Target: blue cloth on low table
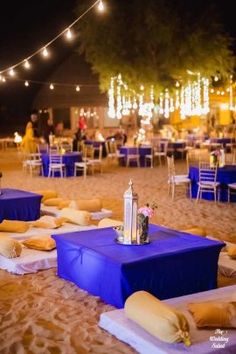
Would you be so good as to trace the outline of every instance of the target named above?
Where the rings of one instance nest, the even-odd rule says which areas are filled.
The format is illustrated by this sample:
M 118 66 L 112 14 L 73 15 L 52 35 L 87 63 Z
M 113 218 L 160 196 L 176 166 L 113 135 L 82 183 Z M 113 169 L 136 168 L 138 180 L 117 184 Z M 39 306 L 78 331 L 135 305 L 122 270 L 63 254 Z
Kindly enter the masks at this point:
M 78 152 L 70 152 L 63 154 L 62 161 L 65 165 L 66 172 L 66 176 L 69 177 L 74 176 L 74 163 L 77 162 L 81 162 L 82 160 L 82 154 Z M 49 166 L 49 154 L 47 153 L 45 153 L 40 156 L 42 156 L 42 160 L 43 166 L 44 176 L 46 177 L 48 176 Z M 55 175 L 56 177 L 60 176 L 60 173 L 56 172 Z
M 4 219 L 15 220 L 30 221 L 38 219 L 40 216 L 40 206 L 42 195 L 37 194 L 21 190 L 11 189 L 2 189 L 2 193 L 0 196 L 0 223 Z
M 217 181 L 220 182 L 220 196 L 219 200 L 223 202 L 229 201 L 228 200 L 228 189 L 227 184 L 234 183 L 236 183 L 236 166 L 232 165 L 228 165 L 221 168 L 218 168 L 217 175 Z M 189 178 L 191 179 L 192 197 L 195 198 L 197 197 L 198 186 L 199 176 L 199 167 L 195 166 L 190 166 L 189 173 Z M 214 200 L 214 194 L 210 192 L 204 192 L 203 195 L 203 199 L 210 200 Z M 232 195 L 230 199 L 232 203 L 233 202 L 236 202 L 236 195 Z
M 145 290 L 162 299 L 170 298 L 216 288 L 217 276 L 217 267 L 219 252 L 225 243 L 214 241 L 154 225 L 150 225 L 150 244 L 143 246 L 131 246 L 119 245 L 115 243 L 116 233 L 112 228 L 107 228 L 57 235 L 53 235 L 57 245 L 58 261 L 58 276 L 73 282 L 83 289 L 94 295 L 99 296 L 106 302 L 119 308 L 123 308 L 126 298 L 136 291 Z

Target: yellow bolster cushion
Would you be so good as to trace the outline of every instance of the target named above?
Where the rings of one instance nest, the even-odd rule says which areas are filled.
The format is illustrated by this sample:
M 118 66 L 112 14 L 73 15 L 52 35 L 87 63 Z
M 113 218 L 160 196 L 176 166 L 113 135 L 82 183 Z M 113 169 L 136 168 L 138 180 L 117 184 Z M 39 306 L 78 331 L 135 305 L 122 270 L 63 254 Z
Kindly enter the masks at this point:
M 45 200 L 53 198 L 57 198 L 58 197 L 58 193 L 56 191 L 52 190 L 37 190 L 39 191 L 35 191 L 33 192 L 41 195 L 43 196 L 43 197 L 41 201 L 43 204 Z
M 182 230 L 187 233 L 190 233 L 191 234 L 205 237 L 207 234 L 206 230 L 204 228 L 196 227 L 192 227 L 190 228 Z
M 19 257 L 22 251 L 22 247 L 20 243 L 20 242 L 11 238 L 7 236 L 1 236 L 0 239 L 0 254 L 5 257 L 8 258 L 14 258 Z
M 103 207 L 101 199 L 92 199 L 88 200 L 78 199 L 76 201 L 76 205 L 78 210 L 83 210 L 91 212 L 94 212 L 101 211 L 102 207 Z
M 231 257 L 232 259 L 236 259 L 236 245 L 231 245 L 233 246 L 228 246 L 227 248 L 227 252 L 230 258 Z
M 5 232 L 20 233 L 24 233 L 29 229 L 30 225 L 30 224 L 24 221 L 10 220 L 3 220 L 1 224 L 0 222 L 0 232 Z
M 67 199 L 69 200 L 63 200 L 58 204 L 57 208 L 60 210 L 64 208 L 65 208 L 69 207 L 71 200 Z
M 60 215 L 62 217 L 66 219 L 67 219 L 67 221 L 78 225 L 85 226 L 89 225 L 91 218 L 91 216 L 89 212 L 85 211 L 76 210 L 69 208 L 65 208 L 61 210 Z
M 100 220 L 98 224 L 98 227 L 101 228 L 110 227 L 114 227 L 123 225 L 123 222 L 118 220 L 107 218 L 103 218 L 105 219 Z
M 67 220 L 64 218 L 58 218 L 51 216 L 46 215 L 44 216 L 43 216 L 39 219 L 32 223 L 32 226 L 37 228 L 41 228 L 52 229 L 58 228 L 64 224 Z
M 126 300 L 124 309 L 127 317 L 139 325 L 156 338 L 168 343 L 183 342 L 188 346 L 190 345 L 189 325 L 185 316 L 179 311 L 156 298 L 147 292 L 143 291 L 140 291 L 133 294 Z
M 197 327 L 201 328 L 202 327 L 227 328 L 236 328 L 236 302 L 208 301 L 209 302 L 196 303 L 192 303 L 188 304 L 188 308 L 191 313 L 193 317 Z
M 42 203 L 46 206 L 53 206 L 57 207 L 63 200 L 62 198 L 49 198 L 51 199 L 47 199 Z
M 52 250 L 56 248 L 56 244 L 54 240 L 49 235 L 45 235 L 45 236 L 36 237 L 32 237 L 26 240 L 22 241 L 22 244 L 26 247 L 32 249 L 44 251 L 48 251 Z

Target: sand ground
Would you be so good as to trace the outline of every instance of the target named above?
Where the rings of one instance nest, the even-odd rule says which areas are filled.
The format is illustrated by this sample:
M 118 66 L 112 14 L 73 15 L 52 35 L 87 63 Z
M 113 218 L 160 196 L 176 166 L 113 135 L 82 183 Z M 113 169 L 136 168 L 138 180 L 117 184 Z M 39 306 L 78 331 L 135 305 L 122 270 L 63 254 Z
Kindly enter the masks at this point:
M 33 275 L 17 276 L 0 270 L 0 353 L 44 353 L 133 353 L 132 349 L 114 338 L 98 327 L 99 314 L 112 309 L 112 307 L 103 303 L 99 298 L 89 295 L 72 284 L 56 277 L 56 269 L 46 270 Z M 203 201 L 197 204 L 186 198 L 183 188 L 178 189 L 174 202 L 168 197 L 167 186 L 167 166 L 158 166 L 153 169 L 149 168 L 126 168 L 118 167 L 115 163 L 111 166 L 104 163 L 104 173 L 90 176 L 84 181 L 83 178 L 51 179 L 40 177 L 31 177 L 22 172 L 20 158 L 16 152 L 8 149 L 7 153 L 0 151 L 0 169 L 3 173 L 2 187 L 22 189 L 30 191 L 40 189 L 55 189 L 62 197 L 74 199 L 76 197 L 89 198 L 98 197 L 103 199 L 105 207 L 112 209 L 114 213 L 114 218 L 122 219 L 122 197 L 131 177 L 139 197 L 139 206 L 155 200 L 158 204 L 158 210 L 152 222 L 179 229 L 195 226 L 206 228 L 208 233 L 221 239 L 236 243 L 236 204 L 218 203 Z M 176 167 L 178 173 L 186 173 L 186 164 L 182 161 L 178 161 Z M 218 286 L 224 286 L 233 282 L 220 278 Z

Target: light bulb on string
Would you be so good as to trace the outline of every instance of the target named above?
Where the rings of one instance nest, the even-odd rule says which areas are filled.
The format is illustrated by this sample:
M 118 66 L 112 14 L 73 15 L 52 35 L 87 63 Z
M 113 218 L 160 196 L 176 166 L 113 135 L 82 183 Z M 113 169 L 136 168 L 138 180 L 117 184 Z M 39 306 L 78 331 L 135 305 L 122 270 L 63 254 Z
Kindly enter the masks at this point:
M 78 85 L 76 85 L 76 91 L 79 92 L 80 90 L 80 86 Z
M 103 12 L 105 8 L 104 5 L 103 1 L 101 0 L 100 0 L 98 6 L 98 10 L 101 12 Z
M 24 60 L 24 68 L 26 69 L 30 69 L 30 65 L 31 66 L 28 60 L 26 60 L 28 59 Z
M 65 33 L 66 39 L 70 41 L 71 40 L 73 39 L 73 35 L 70 28 L 68 28 Z
M 216 75 L 215 74 L 214 80 L 215 82 L 219 81 L 219 77 Z
M 54 85 L 51 83 L 49 87 L 51 89 L 49 90 L 54 90 Z
M 42 51 L 42 54 L 44 58 L 47 58 L 49 55 L 49 53 L 46 47 L 44 47 Z
M 5 83 L 6 81 L 6 79 L 3 75 L 1 81 Z
M 27 81 L 26 80 L 24 84 L 27 88 L 29 86 L 29 82 Z
M 15 75 L 15 71 L 14 68 L 11 68 L 9 71 L 9 75 L 12 77 L 16 76 Z

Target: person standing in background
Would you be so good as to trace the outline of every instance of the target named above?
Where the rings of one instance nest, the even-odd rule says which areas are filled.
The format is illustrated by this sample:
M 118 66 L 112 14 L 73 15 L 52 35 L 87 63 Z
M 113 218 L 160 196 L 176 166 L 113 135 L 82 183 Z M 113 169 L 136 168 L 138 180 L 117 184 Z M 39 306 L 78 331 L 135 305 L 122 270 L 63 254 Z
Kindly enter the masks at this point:
M 38 123 L 38 114 L 36 110 L 34 110 L 31 112 L 30 121 L 32 124 L 34 138 L 39 138 L 40 136 L 39 128 Z
M 53 124 L 53 120 L 50 116 L 47 121 L 45 128 L 44 126 L 43 137 L 44 139 L 47 143 L 48 144 L 50 143 L 49 139 L 50 135 L 55 135 L 55 129 Z

